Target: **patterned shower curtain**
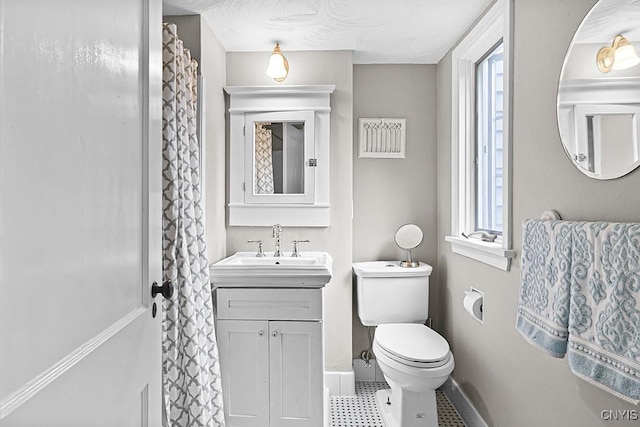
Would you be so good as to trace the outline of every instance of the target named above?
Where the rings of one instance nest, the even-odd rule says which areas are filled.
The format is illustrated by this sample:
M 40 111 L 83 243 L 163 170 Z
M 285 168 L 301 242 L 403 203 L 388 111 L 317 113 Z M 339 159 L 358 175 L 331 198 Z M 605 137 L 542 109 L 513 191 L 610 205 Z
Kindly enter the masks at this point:
M 255 170 L 255 194 L 274 194 L 273 164 L 272 149 L 272 131 L 266 127 L 272 123 L 264 122 L 262 123 L 256 123 L 255 148 L 255 161 L 256 165 Z
M 163 35 L 163 281 L 170 280 L 174 286 L 174 296 L 164 301 L 163 336 L 163 378 L 165 415 L 170 427 L 224 426 L 224 417 L 218 352 L 215 334 L 211 291 L 202 214 L 199 148 L 196 131 L 197 89 L 197 63 L 190 58 L 190 53 L 178 38 L 176 25 L 164 23 Z

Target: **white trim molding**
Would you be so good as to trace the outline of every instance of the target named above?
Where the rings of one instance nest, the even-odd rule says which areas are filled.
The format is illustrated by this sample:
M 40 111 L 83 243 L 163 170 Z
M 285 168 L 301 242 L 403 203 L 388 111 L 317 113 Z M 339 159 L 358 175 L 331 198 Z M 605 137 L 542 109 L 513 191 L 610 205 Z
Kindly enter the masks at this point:
M 325 386 L 329 391 L 330 396 L 353 397 L 356 395 L 355 388 L 355 377 L 353 369 L 348 371 L 325 371 Z
M 142 316 L 148 314 L 146 307 L 139 307 L 128 313 L 103 331 L 93 337 L 32 379 L 25 384 L 19 389 L 8 395 L 0 401 L 0 420 L 6 417 L 19 407 L 26 403 L 47 386 L 61 377 L 78 364 L 86 357 L 91 355 L 95 349 L 101 346 L 124 329 Z
M 512 249 L 512 125 L 512 68 L 513 0 L 497 0 L 452 52 L 452 166 L 451 170 L 452 202 L 451 235 L 444 239 L 451 243 L 453 252 L 479 261 L 506 271 L 510 269 L 511 261 L 516 255 Z M 501 39 L 504 43 L 504 107 L 503 222 L 502 236 L 493 243 L 464 238 L 461 233 L 473 233 L 474 178 L 472 165 L 474 164 L 473 153 L 475 113 L 474 109 L 475 89 L 475 63 Z
M 516 256 L 515 250 L 504 248 L 501 242 L 486 242 L 476 239 L 467 239 L 463 237 L 446 236 L 445 240 L 450 243 L 453 252 L 474 259 L 505 271 L 509 269 L 511 260 Z

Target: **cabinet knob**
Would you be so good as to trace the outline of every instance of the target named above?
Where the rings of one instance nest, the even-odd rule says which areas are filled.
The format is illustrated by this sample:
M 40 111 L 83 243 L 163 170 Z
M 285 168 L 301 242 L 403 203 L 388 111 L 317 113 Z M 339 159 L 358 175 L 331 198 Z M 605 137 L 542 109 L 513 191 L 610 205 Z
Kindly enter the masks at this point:
M 264 336 L 264 332 L 265 331 L 261 330 L 258 332 L 258 336 Z
M 272 334 L 273 337 L 277 337 L 278 333 L 278 331 L 273 331 Z

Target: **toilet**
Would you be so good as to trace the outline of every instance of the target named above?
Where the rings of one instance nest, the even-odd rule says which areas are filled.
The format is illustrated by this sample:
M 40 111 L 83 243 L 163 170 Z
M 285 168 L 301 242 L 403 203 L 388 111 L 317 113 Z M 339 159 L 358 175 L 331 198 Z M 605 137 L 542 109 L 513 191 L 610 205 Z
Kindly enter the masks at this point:
M 376 402 L 386 427 L 438 427 L 438 421 L 435 390 L 445 382 L 454 368 L 454 359 L 447 341 L 435 331 L 424 325 L 428 316 L 429 282 L 432 267 L 424 262 L 413 268 L 402 267 L 399 261 L 354 262 L 353 269 L 356 275 L 358 316 L 364 326 L 377 326 L 373 344 L 373 351 L 379 366 L 391 389 L 377 391 Z

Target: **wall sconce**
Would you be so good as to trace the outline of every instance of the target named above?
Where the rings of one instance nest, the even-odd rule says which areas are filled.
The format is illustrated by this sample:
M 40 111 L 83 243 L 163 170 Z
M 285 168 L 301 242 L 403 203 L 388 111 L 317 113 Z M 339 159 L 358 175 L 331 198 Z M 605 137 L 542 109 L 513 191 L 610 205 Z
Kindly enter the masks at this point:
M 269 62 L 268 68 L 266 70 L 266 75 L 272 78 L 277 82 L 281 82 L 285 80 L 288 74 L 289 69 L 289 65 L 287 59 L 282 55 L 278 42 L 272 52 Z
M 612 70 L 621 70 L 630 68 L 640 63 L 640 59 L 637 55 L 634 48 L 624 36 L 618 34 L 614 39 L 611 47 L 603 47 L 598 51 L 596 59 L 599 70 L 603 73 L 607 73 Z

